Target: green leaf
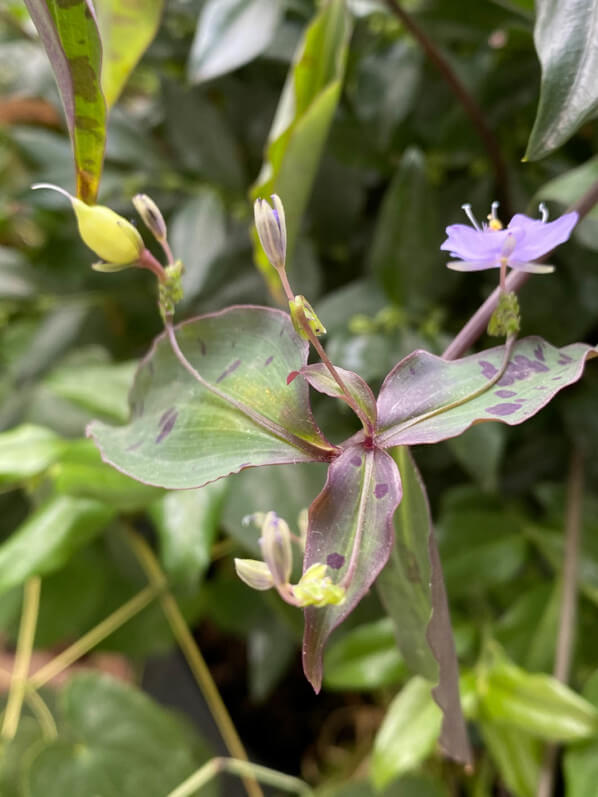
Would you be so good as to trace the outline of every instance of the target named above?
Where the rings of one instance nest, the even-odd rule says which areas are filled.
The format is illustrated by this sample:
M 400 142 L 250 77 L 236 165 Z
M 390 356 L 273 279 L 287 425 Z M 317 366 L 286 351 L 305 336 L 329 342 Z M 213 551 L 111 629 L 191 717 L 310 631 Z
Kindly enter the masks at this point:
M 525 159 L 536 160 L 545 156 L 569 139 L 583 123 L 595 116 L 598 109 L 598 87 L 595 77 L 598 66 L 598 54 L 595 44 L 598 33 L 598 0 L 571 0 L 567 4 L 554 0 L 539 0 L 536 4 L 536 22 L 534 32 L 535 45 L 542 68 L 542 78 L 538 110 L 527 148 Z
M 555 678 L 546 674 L 530 673 L 511 663 L 495 644 L 487 650 L 479 668 L 478 684 L 481 718 L 513 728 L 517 728 L 534 737 L 555 742 L 580 741 L 598 735 L 598 712 L 594 706 Z
M 206 761 L 209 754 L 202 740 L 197 737 L 192 728 L 172 713 L 159 706 L 141 692 L 106 675 L 91 672 L 72 677 L 59 695 L 60 737 L 44 747 L 33 757 L 27 777 L 27 791 L 33 797 L 88 797 L 92 794 L 104 797 L 163 797 Z M 205 797 L 216 795 L 216 787 L 213 782 L 197 793 Z
M 431 696 L 431 683 L 417 676 L 410 680 L 392 702 L 376 736 L 371 764 L 371 778 L 376 788 L 382 788 L 394 779 L 416 768 L 433 750 L 440 732 L 443 715 Z
M 18 484 L 42 472 L 58 459 L 64 448 L 68 443 L 49 429 L 43 427 L 26 424 L 0 434 L 0 485 L 4 487 Z
M 593 797 L 598 777 L 598 742 L 594 741 L 569 747 L 564 754 L 564 773 L 567 797 Z M 598 678 L 595 671 L 585 684 L 582 695 L 598 709 Z
M 448 444 L 460 465 L 472 479 L 476 481 L 482 489 L 488 492 L 496 492 L 498 487 L 499 470 L 506 443 L 504 429 L 496 424 L 480 424 L 472 427 L 458 437 L 451 439 Z
M 227 73 L 250 61 L 266 49 L 273 37 L 280 19 L 282 6 L 279 0 L 208 0 L 202 8 L 189 58 L 188 75 L 191 82 L 199 83 Z
M 416 351 L 401 361 L 385 379 L 378 398 L 379 445 L 386 446 L 431 443 L 457 436 L 477 422 L 497 421 L 512 425 L 522 423 L 540 410 L 562 389 L 578 380 L 582 375 L 586 360 L 597 356 L 597 349 L 579 342 L 558 349 L 537 337 L 529 337 L 516 342 L 506 370 L 496 383 L 491 380 L 500 374 L 505 355 L 504 347 L 497 347 L 451 362 L 423 351 Z
M 540 742 L 522 731 L 503 725 L 481 722 L 480 727 L 484 741 L 506 787 L 519 797 L 536 797 L 542 762 L 542 747 Z
M 436 218 L 431 198 L 432 192 L 427 178 L 425 157 L 419 150 L 412 148 L 406 151 L 385 195 L 377 221 L 371 247 L 370 264 L 390 299 L 402 307 L 418 305 L 435 298 L 446 281 L 446 273 L 438 269 L 438 258 L 437 251 L 441 243 L 440 226 Z M 400 78 L 395 76 L 395 81 L 400 83 Z
M 76 194 L 79 198 L 92 205 L 96 199 L 102 168 L 106 130 L 106 105 L 100 84 L 102 48 L 93 6 L 90 0 L 24 0 L 49 57 L 60 92 L 73 149 L 77 182 Z
M 312 566 L 319 563 L 327 565 L 332 581 L 346 588 L 345 602 L 341 604 L 306 608 L 303 647 L 303 665 L 306 676 L 316 691 L 320 689 L 322 677 L 322 655 L 329 635 L 350 613 L 369 589 L 388 559 L 392 545 L 392 518 L 401 497 L 399 473 L 393 460 L 386 452 L 376 449 L 368 450 L 358 446 L 348 446 L 330 466 L 325 486 L 310 508 L 304 563 L 304 573 Z
M 343 0 L 326 0 L 321 9 L 308 28 L 296 52 L 269 135 L 263 167 L 251 191 L 252 198 L 267 197 L 274 193 L 278 194 L 284 203 L 287 221 L 287 261 L 291 264 L 298 231 L 319 163 L 321 154 L 340 94 L 348 48 L 350 24 Z M 255 262 L 266 276 L 272 290 L 279 292 L 278 278 L 268 263 L 254 229 L 253 234 Z
M 160 557 L 164 567 L 171 580 L 182 584 L 189 589 L 197 589 L 199 582 L 211 561 L 211 546 L 217 534 L 222 506 L 228 485 L 224 480 L 196 490 L 169 492 L 150 507 L 149 513 L 158 533 L 160 548 Z
M 132 383 L 137 364 L 136 362 L 114 364 L 108 363 L 67 365 L 59 367 L 48 376 L 45 383 L 56 394 L 80 406 L 94 414 L 98 414 L 112 420 L 123 422 L 128 418 L 128 406 L 127 395 Z
M 376 400 L 369 385 L 357 374 L 342 368 L 336 367 L 337 372 L 357 406 L 357 414 L 367 429 L 368 425 L 373 429 L 376 424 Z M 313 388 L 326 395 L 347 401 L 344 393 L 326 366 L 322 363 L 315 363 L 306 366 L 299 372 Z
M 324 659 L 324 684 L 326 688 L 344 690 L 369 690 L 394 685 L 406 675 L 405 664 L 396 646 L 393 623 L 389 617 L 381 620 L 356 627 L 328 646 Z
M 279 311 L 252 307 L 235 307 L 186 322 L 175 328 L 178 342 L 187 359 L 201 375 L 201 382 L 191 376 L 176 358 L 167 337 L 160 336 L 139 369 L 131 396 L 133 414 L 128 426 L 110 427 L 96 421 L 90 425 L 90 432 L 106 461 L 135 478 L 150 484 L 171 488 L 197 487 L 249 466 L 327 460 L 333 451 L 314 423 L 309 409 L 307 385 L 299 380 L 287 386 L 287 374 L 304 366 L 307 355 L 307 344 L 296 335 L 288 315 Z
M 91 441 L 82 439 L 70 442 L 59 460 L 50 468 L 49 475 L 58 493 L 94 499 L 104 502 L 114 509 L 128 512 L 143 509 L 160 495 L 162 491 L 139 482 L 119 472 L 102 461 L 99 451 Z
M 212 267 L 223 251 L 227 241 L 226 216 L 222 201 L 216 192 L 209 188 L 201 188 L 193 198 L 181 206 L 170 225 L 169 239 L 174 253 L 183 262 L 185 269 L 182 280 L 184 295 L 183 301 L 187 303 L 199 294 Z
M 388 562 L 377 580 L 377 586 L 382 602 L 393 621 L 395 634 L 399 648 L 409 668 L 436 685 L 433 694 L 444 715 L 440 741 L 447 754 L 459 761 L 468 762 L 471 756 L 459 696 L 458 667 L 443 576 L 433 531 L 430 510 L 424 485 L 407 448 L 401 446 L 391 452 L 399 468 L 403 489 L 403 498 L 394 516 L 395 542 Z
M 95 5 L 103 50 L 101 74 L 101 84 L 108 108 L 114 104 L 120 95 L 130 74 L 152 41 L 158 29 L 165 0 L 137 0 L 133 3 L 128 0 L 95 0 Z
M 0 546 L 0 594 L 21 583 L 34 574 L 43 575 L 61 567 L 77 549 L 84 545 L 105 527 L 113 515 L 114 511 L 97 501 L 67 496 L 58 496 L 50 499 L 42 505 L 7 539 Z
M 571 169 L 546 183 L 535 193 L 535 199 L 553 200 L 564 206 L 568 206 L 574 203 L 590 189 L 598 179 L 598 157 L 593 157 L 578 167 Z M 574 229 L 573 234 L 583 245 L 595 251 L 598 249 L 598 208 L 593 207 Z

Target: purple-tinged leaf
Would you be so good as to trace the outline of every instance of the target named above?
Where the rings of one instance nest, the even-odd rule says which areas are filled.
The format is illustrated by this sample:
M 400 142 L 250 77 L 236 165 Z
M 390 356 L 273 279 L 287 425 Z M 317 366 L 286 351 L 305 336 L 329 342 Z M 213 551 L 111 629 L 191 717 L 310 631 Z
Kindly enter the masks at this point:
M 357 374 L 339 367 L 335 367 L 337 372 L 359 409 L 359 416 L 366 427 L 375 428 L 377 415 L 376 400 L 369 385 Z M 299 373 L 306 379 L 313 388 L 326 395 L 347 401 L 344 394 L 326 366 L 322 362 L 304 366 Z
M 475 423 L 490 421 L 500 421 L 509 425 L 519 424 L 533 416 L 563 388 L 577 381 L 581 376 L 587 359 L 597 356 L 598 349 L 578 342 L 558 349 L 538 337 L 529 337 L 515 343 L 506 371 L 500 376 L 505 355 L 505 346 L 496 347 L 456 361 L 448 361 L 424 351 L 416 351 L 401 361 L 385 379 L 378 400 L 379 431 L 377 444 L 383 447 L 433 443 L 459 435 Z
M 430 511 L 424 485 L 407 447 L 399 447 L 390 452 L 399 468 L 403 492 L 403 499 L 394 516 L 395 540 L 391 554 L 376 583 L 381 600 L 393 622 L 398 646 L 410 670 L 438 685 L 431 693 L 443 712 L 443 719 L 440 743 L 447 755 L 456 760 L 466 763 L 471 761 L 471 753 L 461 710 L 459 694 L 458 668 L 443 576 L 433 531 Z
M 387 561 L 393 542 L 392 516 L 401 498 L 400 474 L 391 456 L 380 450 L 368 450 L 359 445 L 347 448 L 330 466 L 326 483 L 323 490 L 311 505 L 304 563 L 304 572 L 317 563 L 327 563 L 332 581 L 346 587 L 346 600 L 342 605 L 319 608 L 310 607 L 305 610 L 305 630 L 303 644 L 303 665 L 306 676 L 316 691 L 321 688 L 323 650 L 330 633 L 347 617 L 368 590 Z
M 179 363 L 165 335 L 159 336 L 138 371 L 130 398 L 132 417 L 127 425 L 115 428 L 96 421 L 88 428 L 105 460 L 134 478 L 155 485 L 174 489 L 196 487 L 251 466 L 330 460 L 338 452 L 324 438 L 313 420 L 309 404 L 309 388 L 302 379 L 287 386 L 287 373 L 302 368 L 307 358 L 308 344 L 296 335 L 288 315 L 276 310 L 254 307 L 234 307 L 188 321 L 176 327 L 177 340 L 184 354 L 203 381 L 198 381 Z
M 96 198 L 102 169 L 106 130 L 106 104 L 101 88 L 100 78 L 102 57 L 102 48 L 93 3 L 88 0 L 24 0 L 39 34 L 51 64 L 63 103 L 75 161 L 77 197 L 92 205 Z

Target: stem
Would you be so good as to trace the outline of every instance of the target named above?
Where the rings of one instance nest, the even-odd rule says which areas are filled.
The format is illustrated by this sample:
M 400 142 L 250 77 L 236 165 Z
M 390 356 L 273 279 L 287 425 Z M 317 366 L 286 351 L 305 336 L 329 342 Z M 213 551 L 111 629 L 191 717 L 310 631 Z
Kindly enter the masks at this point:
M 82 657 L 103 640 L 150 604 L 165 586 L 165 580 L 159 585 L 147 586 L 114 612 L 31 676 L 29 683 L 30 688 L 39 689 Z
M 26 690 L 25 700 L 36 717 L 45 739 L 50 740 L 57 738 L 58 732 L 55 720 L 49 708 L 41 696 L 36 691 Z
M 165 238 L 162 240 L 160 240 L 160 243 L 164 252 L 166 256 L 168 265 L 172 265 L 175 262 L 173 253 L 167 239 Z
M 286 273 L 286 268 L 276 269 L 279 276 L 286 296 L 289 302 L 294 301 L 294 294 L 291 287 Z
M 220 733 L 231 755 L 248 763 L 248 757 L 208 668 L 183 616 L 176 601 L 170 592 L 161 588 L 166 579 L 156 558 L 147 543 L 135 532 L 130 530 L 127 536 L 129 544 L 146 574 L 151 584 L 161 589 L 160 602 L 164 613 L 174 635 L 201 690 Z M 256 780 L 250 774 L 243 778 L 248 797 L 263 797 L 263 793 Z
M 163 283 L 166 281 L 166 273 L 164 268 L 148 249 L 144 249 L 139 258 L 138 263 L 138 267 L 149 270 L 154 273 L 160 282 Z
M 497 140 L 480 107 L 472 95 L 461 81 L 449 62 L 436 45 L 402 7 L 397 0 L 386 0 L 388 6 L 391 11 L 418 42 L 430 60 L 437 68 L 463 107 L 480 136 L 493 167 L 497 188 L 502 205 L 507 215 L 511 215 L 507 169 Z
M 460 357 L 485 331 L 491 316 L 497 306 L 501 290 L 497 288 L 480 307 L 469 320 L 446 349 L 443 355 L 444 359 L 451 360 Z M 579 200 L 568 208 L 566 212 L 576 211 L 579 215 L 580 222 L 598 202 L 598 179 Z M 523 286 L 530 276 L 528 272 L 512 271 L 506 279 L 506 290 L 516 292 Z M 544 257 L 537 261 L 542 263 L 551 253 L 547 253 Z
M 375 432 L 374 426 L 369 418 L 364 414 L 354 398 L 349 391 L 340 375 L 331 361 L 322 345 L 302 314 L 299 318 L 303 329 L 320 358 L 323 363 L 327 368 L 341 391 L 346 402 L 361 421 L 367 435 L 373 436 Z
M 292 792 L 307 797 L 313 793 L 310 787 L 299 779 L 271 769 L 242 760 L 219 757 L 209 761 L 174 790 L 169 793 L 166 797 L 190 797 L 222 771 L 239 776 L 251 776 L 260 781 L 288 792 Z
M 18 635 L 15 659 L 6 709 L 0 733 L 3 739 L 8 741 L 13 739 L 17 731 L 26 690 L 27 677 L 30 664 L 39 609 L 39 600 L 41 588 L 41 580 L 39 576 L 34 576 L 27 580 L 24 587 L 24 598 Z
M 570 459 L 565 526 L 565 544 L 562 577 L 562 599 L 554 667 L 553 671 L 554 677 L 563 683 L 568 683 L 573 653 L 577 610 L 577 594 L 578 590 L 577 579 L 581 540 L 584 479 L 584 464 L 582 455 L 578 449 L 574 449 Z M 537 797 L 549 797 L 553 792 L 555 771 L 559 747 L 553 744 L 546 747 L 538 786 Z

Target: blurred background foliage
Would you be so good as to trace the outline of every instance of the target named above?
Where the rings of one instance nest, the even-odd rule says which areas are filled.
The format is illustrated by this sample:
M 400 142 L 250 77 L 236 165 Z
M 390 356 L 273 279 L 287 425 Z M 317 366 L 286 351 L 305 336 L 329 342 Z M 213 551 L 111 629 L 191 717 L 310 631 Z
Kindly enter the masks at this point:
M 196 491 L 166 493 L 140 484 L 105 466 L 84 431 L 92 417 L 123 423 L 135 365 L 160 329 L 152 279 L 135 269 L 111 275 L 94 273 L 67 202 L 56 194 L 30 191 L 31 183 L 47 180 L 75 193 L 71 146 L 51 68 L 23 5 L 5 0 L 0 15 L 0 611 L 0 627 L 7 656 L 16 642 L 25 579 L 43 575 L 36 649 L 58 653 L 146 586 L 147 579 L 124 540 L 132 527 L 155 544 L 161 566 L 207 660 L 252 760 L 304 778 L 327 797 L 434 797 L 538 794 L 544 742 L 562 742 L 555 794 L 594 796 L 598 756 L 598 560 L 596 368 L 530 422 L 515 429 L 484 423 L 457 440 L 414 451 L 430 493 L 462 670 L 462 696 L 476 758 L 475 772 L 467 774 L 443 758 L 436 745 L 440 721 L 426 684 L 409 672 L 395 646 L 391 627 L 374 593 L 366 598 L 333 639 L 326 656 L 324 694 L 314 698 L 299 672 L 301 617 L 268 593 L 252 593 L 233 575 L 232 556 L 257 553 L 257 532 L 241 522 L 251 512 L 275 509 L 292 524 L 321 488 L 325 472 L 316 466 L 251 470 Z M 443 76 L 385 2 L 348 0 L 350 20 L 340 35 L 341 59 L 324 64 L 325 47 L 313 47 L 320 83 L 301 90 L 337 92 L 312 125 L 313 175 L 292 166 L 280 178 L 298 210 L 290 275 L 295 290 L 308 296 L 327 328 L 326 348 L 335 364 L 359 372 L 375 390 L 397 360 L 419 347 L 439 354 L 494 286 L 494 272 L 466 275 L 447 271 L 440 247 L 445 225 L 463 220 L 460 204 L 470 201 L 480 217 L 500 195 L 505 221 L 514 210 L 534 214 L 539 199 L 548 201 L 554 216 L 597 180 L 598 127 L 588 114 L 558 150 L 535 138 L 537 160 L 522 162 L 538 106 L 540 79 L 532 0 L 409 0 L 404 6 L 480 107 L 506 168 L 500 177 L 481 137 Z M 264 264 L 254 262 L 250 197 L 272 179 L 262 168 L 273 157 L 271 125 L 297 46 L 321 4 L 308 0 L 167 0 L 153 39 L 110 113 L 99 201 L 132 218 L 131 195 L 151 194 L 168 220 L 171 245 L 186 267 L 181 318 L 239 303 L 277 304 Z M 127 658 L 136 688 L 90 671 L 47 697 L 58 731 L 44 733 L 27 707 L 17 734 L 4 748 L 0 777 L 2 796 L 165 795 L 209 756 L 220 746 L 158 603 L 153 601 L 98 646 Z M 555 345 L 596 338 L 598 309 L 598 211 L 584 220 L 555 258 L 556 274 L 530 280 L 521 293 L 524 334 L 540 334 Z M 553 669 L 562 590 L 564 537 L 572 460 L 583 462 L 582 542 L 571 692 L 546 677 Z M 338 403 L 313 395 L 315 416 L 331 440 L 343 440 L 356 428 L 350 414 Z M 138 691 L 142 685 L 164 704 L 188 710 L 196 729 Z M 243 793 L 238 783 L 226 779 L 221 794 Z M 89 760 L 76 756 L 76 744 L 84 744 Z

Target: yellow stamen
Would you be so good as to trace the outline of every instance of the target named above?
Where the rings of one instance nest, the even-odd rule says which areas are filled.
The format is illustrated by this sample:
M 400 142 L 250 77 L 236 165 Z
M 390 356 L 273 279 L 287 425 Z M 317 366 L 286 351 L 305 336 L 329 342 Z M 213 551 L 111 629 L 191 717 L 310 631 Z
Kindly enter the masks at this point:
M 498 218 L 488 215 L 489 227 L 491 230 L 498 231 L 503 229 L 503 225 Z

